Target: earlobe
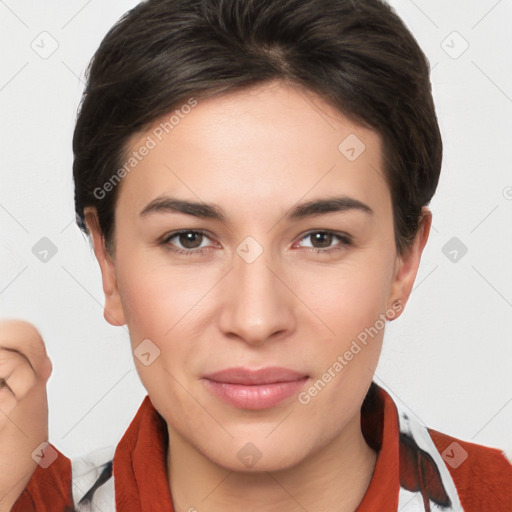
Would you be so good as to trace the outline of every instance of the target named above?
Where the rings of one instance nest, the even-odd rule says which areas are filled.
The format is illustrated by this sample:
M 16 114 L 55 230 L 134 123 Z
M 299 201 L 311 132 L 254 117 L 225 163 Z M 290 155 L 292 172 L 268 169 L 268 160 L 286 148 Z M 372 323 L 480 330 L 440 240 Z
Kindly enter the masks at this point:
M 409 298 L 415 281 L 421 258 L 422 253 L 429 236 L 432 220 L 432 214 L 428 208 L 423 207 L 419 228 L 413 243 L 402 255 L 397 256 L 394 278 L 389 299 L 388 309 L 396 310 L 397 300 L 400 305 L 399 312 L 392 318 L 398 318 L 402 312 Z
M 112 325 L 117 326 L 121 326 L 126 323 L 120 295 L 117 283 L 117 278 L 115 270 L 115 263 L 113 259 L 107 252 L 104 237 L 99 224 L 96 209 L 93 207 L 86 207 L 84 211 L 86 222 L 92 241 L 95 255 L 100 267 L 103 289 L 105 297 L 104 316 L 105 320 Z

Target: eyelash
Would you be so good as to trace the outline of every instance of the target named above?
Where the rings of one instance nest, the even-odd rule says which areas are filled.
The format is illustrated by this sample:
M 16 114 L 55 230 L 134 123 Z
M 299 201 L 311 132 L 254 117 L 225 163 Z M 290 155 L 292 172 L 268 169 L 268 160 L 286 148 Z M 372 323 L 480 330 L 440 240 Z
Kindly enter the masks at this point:
M 170 243 L 170 240 L 182 234 L 192 233 L 204 236 L 209 238 L 209 234 L 202 230 L 189 230 L 191 229 L 173 232 L 164 237 L 158 244 L 177 254 L 189 256 L 199 254 L 206 254 L 211 247 L 200 248 L 202 249 L 185 250 L 173 247 Z M 309 251 L 319 254 L 329 255 L 344 248 L 344 247 L 352 245 L 352 237 L 345 233 L 340 233 L 328 230 L 315 230 L 307 233 L 298 241 L 301 241 L 317 233 L 332 235 L 340 240 L 342 244 L 326 249 L 320 249 L 312 247 L 308 248 Z

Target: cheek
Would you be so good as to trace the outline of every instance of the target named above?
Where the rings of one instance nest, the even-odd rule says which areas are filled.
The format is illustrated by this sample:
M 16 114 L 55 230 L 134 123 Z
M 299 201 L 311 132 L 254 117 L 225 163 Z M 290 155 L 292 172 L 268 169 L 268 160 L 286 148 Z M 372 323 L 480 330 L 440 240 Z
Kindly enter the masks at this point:
M 358 265 L 339 273 L 330 280 L 322 279 L 316 281 L 323 283 L 322 291 L 311 295 L 308 303 L 330 330 L 324 329 L 325 335 L 320 339 L 316 338 L 309 346 L 315 370 L 314 378 L 311 385 L 300 398 L 299 403 L 305 404 L 305 411 L 324 425 L 326 435 L 332 434 L 346 418 L 356 414 L 371 381 L 379 359 L 386 324 L 384 315 L 386 310 L 390 271 L 386 262 L 376 262 L 372 265 Z M 325 410 L 329 410 L 329 417 L 325 416 Z
M 382 261 L 364 262 L 360 261 L 337 268 L 333 267 L 318 268 L 310 272 L 304 272 L 295 280 L 294 288 L 299 296 L 304 298 L 305 305 L 312 309 L 325 324 L 334 332 L 333 337 L 345 339 L 357 335 L 358 331 L 374 323 L 381 313 L 385 312 L 389 295 L 391 279 L 390 263 Z
M 184 316 L 188 314 L 201 296 L 203 287 L 196 273 L 189 270 L 184 272 L 183 267 L 172 267 L 159 258 L 149 257 L 148 253 L 136 250 L 125 253 L 130 257 L 120 258 L 117 271 L 119 291 L 128 327 L 133 337 L 163 339 L 169 332 Z
M 175 386 L 174 378 L 183 381 L 181 373 L 185 361 L 190 359 L 192 334 L 183 330 L 188 324 L 189 316 L 186 311 L 191 309 L 189 303 L 195 297 L 186 298 L 186 288 L 184 284 L 176 281 L 169 272 L 151 265 L 138 258 L 132 253 L 130 260 L 119 265 L 118 280 L 122 303 L 129 332 L 135 366 L 142 383 L 160 410 L 170 402 L 179 409 L 187 399 L 179 391 L 179 386 Z M 149 353 L 148 358 L 142 359 L 145 353 Z M 182 343 L 183 338 L 190 342 Z
M 386 322 L 384 316 L 386 309 L 392 274 L 390 264 L 391 257 L 378 259 L 369 257 L 360 259 L 355 263 L 336 270 L 326 268 L 321 272 L 317 271 L 301 278 L 303 290 L 299 295 L 304 296 L 310 290 L 306 304 L 315 313 L 322 323 L 315 332 L 314 340 L 308 344 L 309 354 L 314 354 L 313 362 L 316 380 L 324 378 L 329 381 L 314 407 L 329 407 L 341 414 L 350 404 L 339 397 L 358 396 L 364 393 L 379 359 Z M 317 389 L 324 389 L 320 382 Z
M 134 343 L 141 339 L 147 338 L 154 339 L 161 337 L 172 325 L 171 323 L 173 319 L 163 312 L 173 311 L 173 294 L 163 294 L 161 288 L 147 278 L 144 272 L 137 275 L 131 274 L 125 278 L 121 275 L 119 276 L 121 300 L 123 305 L 126 320 L 132 340 Z

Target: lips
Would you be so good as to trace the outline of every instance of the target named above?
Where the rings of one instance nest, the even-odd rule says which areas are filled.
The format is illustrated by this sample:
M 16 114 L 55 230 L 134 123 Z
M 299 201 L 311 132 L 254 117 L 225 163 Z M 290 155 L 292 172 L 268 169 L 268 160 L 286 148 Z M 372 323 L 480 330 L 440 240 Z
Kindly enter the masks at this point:
M 206 388 L 214 395 L 232 406 L 243 409 L 256 410 L 267 409 L 275 406 L 300 391 L 309 379 L 307 374 L 280 367 L 268 367 L 257 370 L 252 370 L 244 368 L 230 368 L 204 376 L 202 380 Z
M 249 386 L 254 385 L 258 385 L 297 381 L 309 376 L 306 374 L 289 369 L 280 367 L 269 367 L 257 370 L 252 370 L 240 367 L 238 368 L 230 368 L 207 375 L 203 378 L 219 383 L 236 384 Z

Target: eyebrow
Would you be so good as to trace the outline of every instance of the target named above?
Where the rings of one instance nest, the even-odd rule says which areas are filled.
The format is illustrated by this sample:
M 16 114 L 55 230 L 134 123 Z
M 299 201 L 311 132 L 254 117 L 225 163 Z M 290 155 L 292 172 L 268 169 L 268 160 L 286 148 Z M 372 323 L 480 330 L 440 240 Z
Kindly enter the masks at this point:
M 202 218 L 216 220 L 223 223 L 227 223 L 227 216 L 219 206 L 211 203 L 197 202 L 179 199 L 170 196 L 164 195 L 156 198 L 146 205 L 139 215 L 143 217 L 153 213 L 180 213 Z M 287 211 L 283 217 L 287 220 L 297 220 L 338 212 L 343 212 L 351 210 L 358 210 L 370 215 L 374 214 L 373 210 L 366 204 L 356 199 L 346 196 L 330 198 L 319 199 L 306 202 L 296 205 Z

